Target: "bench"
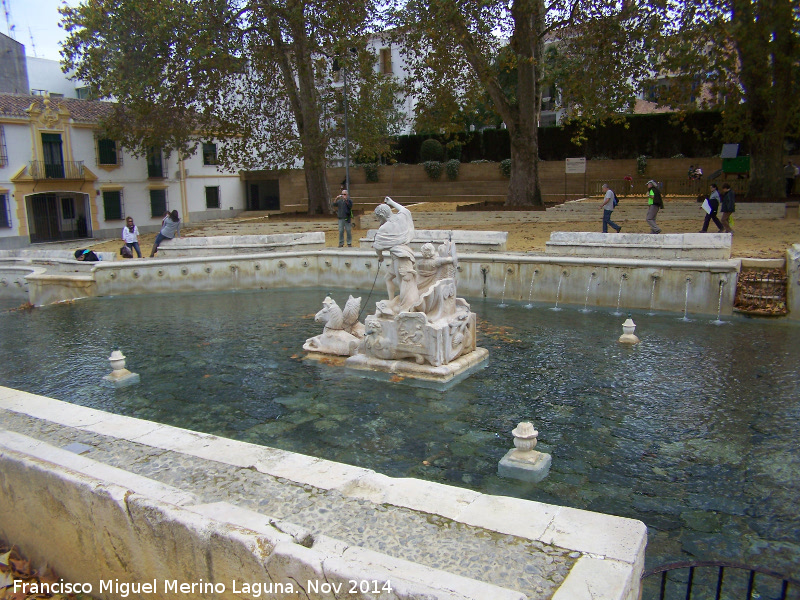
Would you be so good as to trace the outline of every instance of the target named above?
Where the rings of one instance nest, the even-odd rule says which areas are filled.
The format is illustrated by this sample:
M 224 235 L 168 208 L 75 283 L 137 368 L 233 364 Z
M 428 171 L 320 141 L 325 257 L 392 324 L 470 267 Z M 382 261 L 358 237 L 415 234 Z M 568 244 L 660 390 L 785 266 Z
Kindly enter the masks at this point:
M 162 242 L 158 249 L 158 256 L 162 258 L 168 258 L 198 256 L 211 256 L 249 254 L 253 254 L 283 250 L 313 250 L 325 248 L 325 233 L 317 232 L 287 233 L 283 234 L 218 236 L 204 237 L 179 237 Z
M 552 232 L 549 240 L 546 244 L 546 253 L 565 256 L 585 256 L 611 258 L 672 259 L 689 259 L 704 260 L 729 259 L 731 255 L 731 234 L 709 233 L 663 234 L 628 233 L 566 232 Z
M 449 240 L 455 242 L 459 251 L 470 252 L 501 252 L 506 250 L 508 232 L 495 231 L 447 230 L 425 230 L 415 229 L 415 235 L 409 245 L 418 252 L 423 244 L 428 242 L 438 245 Z M 359 246 L 363 248 L 372 248 L 377 229 L 370 229 L 364 238 L 359 239 Z

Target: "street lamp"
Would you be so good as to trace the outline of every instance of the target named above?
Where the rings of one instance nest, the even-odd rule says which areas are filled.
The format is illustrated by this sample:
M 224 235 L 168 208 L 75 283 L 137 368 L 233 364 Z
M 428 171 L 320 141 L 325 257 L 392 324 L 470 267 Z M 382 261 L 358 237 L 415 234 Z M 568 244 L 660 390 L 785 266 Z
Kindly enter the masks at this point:
M 350 189 L 349 166 L 349 142 L 348 119 L 348 95 L 347 80 L 346 55 L 340 68 L 343 74 L 344 115 L 345 150 L 345 167 L 346 171 L 345 184 L 349 196 L 352 200 L 352 195 Z M 357 48 L 349 48 L 348 50 L 353 56 L 357 55 Z M 337 62 L 334 60 L 334 71 L 339 69 Z

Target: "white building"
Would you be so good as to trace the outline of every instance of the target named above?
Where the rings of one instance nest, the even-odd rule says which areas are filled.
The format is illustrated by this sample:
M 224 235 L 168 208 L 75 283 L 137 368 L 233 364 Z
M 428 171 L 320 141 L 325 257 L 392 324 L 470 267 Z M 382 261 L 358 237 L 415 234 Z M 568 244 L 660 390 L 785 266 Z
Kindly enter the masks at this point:
M 165 211 L 176 209 L 184 222 L 234 215 L 245 209 L 245 183 L 238 174 L 220 171 L 216 164 L 216 143 L 203 144 L 201 151 L 183 161 L 154 148 L 146 157 L 137 158 L 114 141 L 100 137 L 99 121 L 112 107 L 111 103 L 65 98 L 0 94 L 0 248 L 17 248 L 33 243 L 85 237 L 119 237 L 126 216 L 132 216 L 142 232 L 158 230 Z

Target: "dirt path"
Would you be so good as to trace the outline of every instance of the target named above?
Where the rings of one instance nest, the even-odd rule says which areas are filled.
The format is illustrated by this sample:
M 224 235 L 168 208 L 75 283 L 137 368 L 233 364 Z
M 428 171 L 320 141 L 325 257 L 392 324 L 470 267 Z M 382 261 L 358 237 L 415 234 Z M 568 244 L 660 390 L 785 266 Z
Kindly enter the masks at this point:
M 738 258 L 784 258 L 787 248 L 796 243 L 800 243 L 800 219 L 747 220 L 741 219 L 736 221 L 736 232 L 733 238 L 732 256 Z M 280 223 L 280 231 L 285 232 L 289 228 L 295 231 L 325 231 L 327 247 L 336 247 L 338 243 L 337 222 L 332 218 L 313 219 L 305 216 L 282 216 L 278 219 L 246 217 L 194 224 L 184 227 L 183 234 L 191 236 L 231 235 L 230 230 L 239 224 L 247 223 L 247 234 L 263 234 L 276 233 L 276 224 Z M 529 223 L 507 224 L 498 227 L 486 226 L 486 230 L 507 231 L 509 235 L 507 247 L 510 252 L 543 252 L 552 231 L 600 231 L 600 219 L 590 221 Z M 702 224 L 702 219 L 667 221 L 661 223 L 664 233 L 696 232 Z M 643 218 L 637 220 L 620 220 L 624 233 L 646 233 L 650 230 Z M 118 252 L 123 242 L 115 239 L 97 242 L 91 246 L 94 250 Z M 439 211 L 445 221 L 445 212 L 454 210 L 453 204 L 442 205 L 416 205 L 412 210 Z M 140 235 L 140 244 L 144 256 L 148 256 L 156 234 Z M 358 240 L 366 235 L 366 230 L 353 228 L 353 245 L 358 247 Z M 465 225 L 454 229 L 473 229 Z

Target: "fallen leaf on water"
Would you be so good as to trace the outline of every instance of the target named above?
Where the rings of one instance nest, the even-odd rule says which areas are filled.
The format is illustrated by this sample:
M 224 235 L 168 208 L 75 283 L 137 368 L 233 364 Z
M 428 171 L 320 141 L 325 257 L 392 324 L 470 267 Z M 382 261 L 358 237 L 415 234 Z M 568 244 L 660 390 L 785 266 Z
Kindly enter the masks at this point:
M 399 375 L 394 375 L 390 377 L 390 381 L 393 382 L 399 382 L 404 380 L 404 377 L 398 376 Z
M 425 460 L 421 462 L 423 463 L 421 464 L 428 466 L 430 465 L 430 462 L 426 460 Z
M 204 373 L 203 378 L 209 378 L 210 376 L 210 374 L 205 374 Z

